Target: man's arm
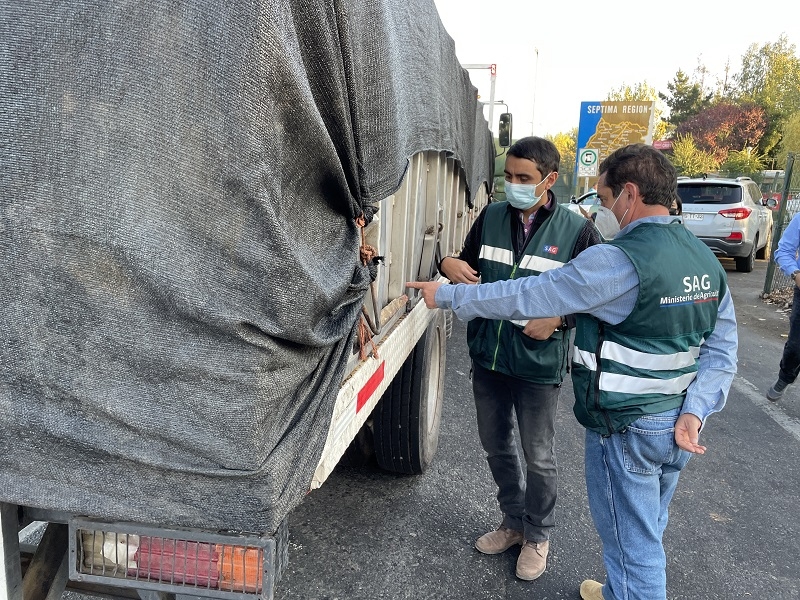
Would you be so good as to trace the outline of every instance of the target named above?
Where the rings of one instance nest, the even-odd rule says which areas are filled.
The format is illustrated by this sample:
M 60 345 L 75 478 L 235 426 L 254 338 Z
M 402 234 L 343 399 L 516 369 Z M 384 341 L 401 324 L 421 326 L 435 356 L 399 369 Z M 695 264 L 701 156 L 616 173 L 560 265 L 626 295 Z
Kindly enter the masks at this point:
M 427 307 L 452 308 L 458 318 L 468 320 L 478 317 L 503 320 L 541 318 L 560 314 L 587 313 L 612 324 L 618 324 L 630 314 L 635 304 L 638 292 L 638 278 L 632 263 L 620 249 L 608 244 L 599 244 L 588 249 L 563 266 L 535 276 L 478 285 L 432 285 L 428 283 L 407 283 L 408 287 L 421 290 Z
M 572 254 L 573 259 L 586 249 L 594 245 L 603 243 L 601 236 L 591 220 L 587 220 L 580 233 Z M 563 316 L 566 323 L 566 329 L 573 329 L 576 324 L 576 317 L 574 313 Z
M 479 268 L 479 257 L 482 231 L 486 209 L 485 207 L 478 216 L 467 234 L 461 251 L 458 257 L 449 256 L 443 258 L 438 267 L 440 273 L 454 283 L 477 283 L 480 277 Z
M 800 244 L 800 212 L 793 217 L 788 226 L 782 235 L 775 253 L 775 262 L 788 277 L 796 270 L 800 269 L 797 258 L 798 248 Z
M 706 448 L 697 443 L 700 430 L 707 417 L 711 414 L 722 410 L 737 369 L 738 335 L 734 307 L 730 292 L 728 290 L 719 305 L 717 321 L 714 330 L 700 349 L 697 376 L 688 388 L 681 415 L 675 425 L 675 439 L 678 446 L 690 452 L 702 454 Z

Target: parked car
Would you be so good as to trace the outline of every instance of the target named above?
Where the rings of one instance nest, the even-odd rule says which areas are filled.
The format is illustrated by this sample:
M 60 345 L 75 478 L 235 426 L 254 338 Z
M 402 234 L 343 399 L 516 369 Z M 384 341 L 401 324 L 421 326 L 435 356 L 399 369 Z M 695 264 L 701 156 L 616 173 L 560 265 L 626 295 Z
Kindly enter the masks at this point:
M 773 224 L 772 212 L 765 204 L 759 187 L 750 177 L 726 178 L 682 178 L 678 179 L 678 194 L 683 203 L 683 223 L 718 256 L 734 258 L 737 272 L 749 272 L 753 270 L 755 258 L 768 258 Z
M 570 210 L 584 216 L 592 216 L 596 211 L 600 204 L 600 199 L 597 195 L 596 190 L 592 189 L 578 197 L 570 199 L 569 203 L 564 203 L 564 206 Z

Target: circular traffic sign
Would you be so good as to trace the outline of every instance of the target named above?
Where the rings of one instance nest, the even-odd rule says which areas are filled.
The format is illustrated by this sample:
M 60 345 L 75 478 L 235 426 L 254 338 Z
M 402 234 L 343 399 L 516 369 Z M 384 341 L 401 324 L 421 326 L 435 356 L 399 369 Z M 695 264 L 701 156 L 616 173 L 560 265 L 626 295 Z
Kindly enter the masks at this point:
M 585 149 L 581 151 L 580 157 L 580 161 L 582 165 L 589 167 L 593 165 L 597 162 L 598 158 L 597 151 L 593 149 Z

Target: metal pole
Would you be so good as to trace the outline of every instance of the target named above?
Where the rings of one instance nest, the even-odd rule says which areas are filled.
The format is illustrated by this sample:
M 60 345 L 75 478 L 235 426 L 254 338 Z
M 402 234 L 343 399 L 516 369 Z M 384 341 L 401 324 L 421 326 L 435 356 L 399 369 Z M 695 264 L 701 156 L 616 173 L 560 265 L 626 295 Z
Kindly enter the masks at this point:
M 493 120 L 495 88 L 496 78 L 496 65 L 492 64 L 490 67 L 490 87 L 489 110 L 489 116 L 488 118 L 490 131 L 493 131 L 493 127 L 494 123 Z
M 784 223 L 787 219 L 789 190 L 792 171 L 795 158 L 795 153 L 788 153 L 786 168 L 784 172 L 784 185 L 777 219 L 774 220 L 771 247 L 764 287 L 762 295 L 768 295 L 772 290 L 773 281 L 776 268 L 774 258 L 774 254 L 777 249 L 779 241 L 784 229 Z
M 532 137 L 535 133 L 535 109 L 536 97 L 538 74 L 538 47 L 535 47 L 535 71 L 534 75 L 533 96 L 532 120 L 531 131 Z

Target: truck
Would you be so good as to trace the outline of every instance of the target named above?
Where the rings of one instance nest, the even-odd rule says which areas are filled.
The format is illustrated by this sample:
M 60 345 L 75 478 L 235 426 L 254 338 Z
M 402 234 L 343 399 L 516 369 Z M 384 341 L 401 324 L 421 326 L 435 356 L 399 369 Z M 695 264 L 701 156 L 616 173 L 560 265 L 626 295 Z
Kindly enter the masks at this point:
M 322 485 L 343 457 L 373 456 L 380 466 L 400 474 L 421 474 L 430 465 L 437 447 L 449 320 L 442 311 L 429 311 L 405 287 L 405 281 L 437 278 L 439 257 L 457 252 L 474 218 L 491 197 L 495 146 L 478 97 L 431 0 L 220 1 L 216 0 L 9 2 L 3 15 L 6 66 L 0 103 L 3 156 L 0 243 L 3 342 L 0 346 L 0 600 L 53 600 L 66 589 L 107 596 L 153 600 L 184 594 L 224 599 L 271 598 L 287 556 L 288 514 L 311 492 Z

